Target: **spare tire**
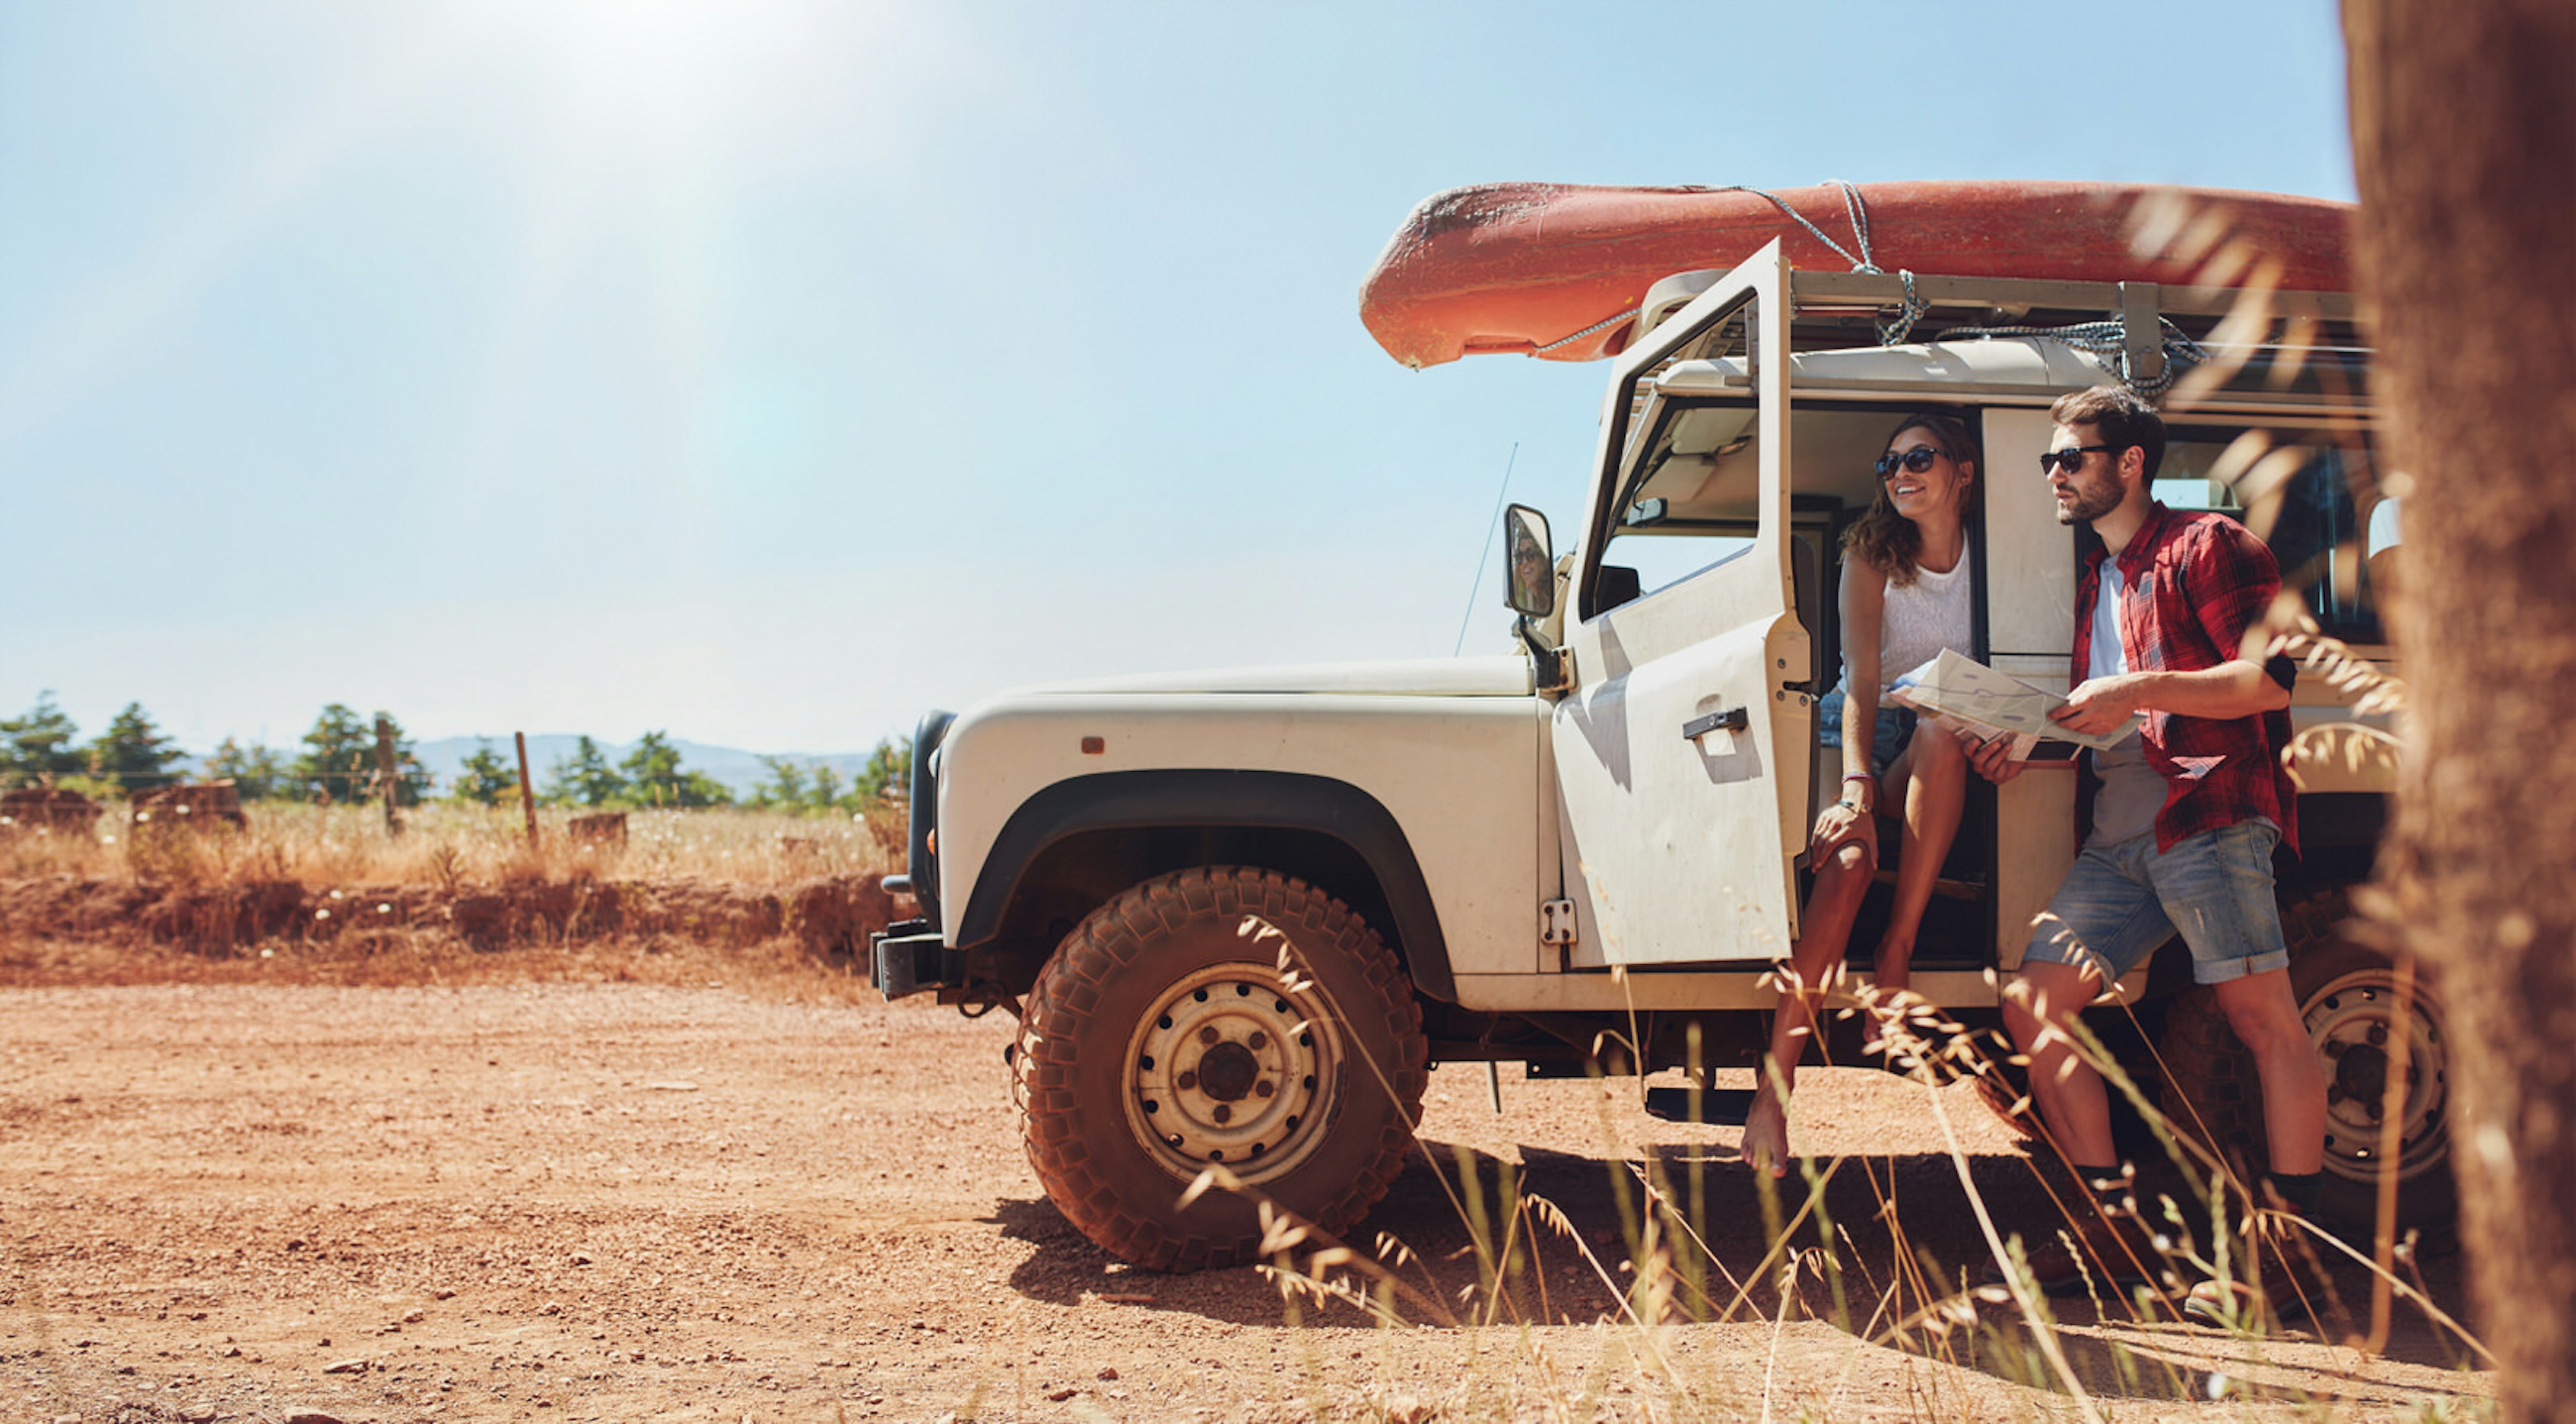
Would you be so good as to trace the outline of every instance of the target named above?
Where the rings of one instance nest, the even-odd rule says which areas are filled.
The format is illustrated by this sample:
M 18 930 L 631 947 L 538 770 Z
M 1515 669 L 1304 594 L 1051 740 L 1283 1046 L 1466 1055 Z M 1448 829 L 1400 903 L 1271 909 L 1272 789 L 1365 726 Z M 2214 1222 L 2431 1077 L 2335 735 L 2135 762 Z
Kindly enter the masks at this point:
M 2351 1232 L 2375 1230 L 2379 1182 L 2393 1170 L 2398 1186 L 2396 1225 L 2402 1229 L 2446 1226 L 2456 1215 L 2456 1192 L 2449 1161 L 2448 1024 L 2438 986 L 2417 975 L 2410 1008 L 2401 1015 L 2400 968 L 2390 957 L 2348 938 L 2345 896 L 2339 889 L 2319 892 L 2282 908 L 2283 930 L 2291 951 L 2290 984 L 2328 1078 L 2328 1124 L 2319 1212 L 2328 1222 Z M 2197 986 L 2173 1000 L 2161 1045 L 2174 1094 L 2165 1103 L 2166 1116 L 2251 1172 L 2265 1170 L 2267 1155 L 2260 1078 L 2209 987 Z M 2382 1161 L 2385 1092 L 2401 1036 L 2408 1061 L 2406 1088 L 2400 1098 L 2396 1153 Z

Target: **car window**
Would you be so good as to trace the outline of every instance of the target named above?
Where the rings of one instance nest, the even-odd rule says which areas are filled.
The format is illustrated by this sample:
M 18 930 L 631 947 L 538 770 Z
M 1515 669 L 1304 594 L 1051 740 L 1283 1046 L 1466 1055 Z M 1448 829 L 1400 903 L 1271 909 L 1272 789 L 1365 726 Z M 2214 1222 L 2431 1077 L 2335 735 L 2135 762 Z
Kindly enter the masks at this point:
M 2379 503 L 2366 440 L 2349 432 L 2286 432 L 2267 463 L 2260 460 L 2228 481 L 2225 454 L 2240 432 L 2177 428 L 2170 432 L 2167 453 L 2151 492 L 2175 510 L 2216 510 L 2246 523 L 2264 538 L 2281 570 L 2285 586 L 2302 592 L 2308 610 L 2326 634 L 2357 645 L 2385 642 L 2379 615 L 2370 534 L 2373 511 Z M 2395 522 L 2383 514 L 2379 527 L 2386 529 Z
M 1755 409 L 1749 405 L 1675 403 L 1662 404 L 1646 434 L 1646 445 L 1623 492 L 1625 500 L 1604 547 L 1603 563 L 1636 570 L 1640 597 L 1681 582 L 1749 548 L 1758 518 L 1759 455 L 1755 432 Z

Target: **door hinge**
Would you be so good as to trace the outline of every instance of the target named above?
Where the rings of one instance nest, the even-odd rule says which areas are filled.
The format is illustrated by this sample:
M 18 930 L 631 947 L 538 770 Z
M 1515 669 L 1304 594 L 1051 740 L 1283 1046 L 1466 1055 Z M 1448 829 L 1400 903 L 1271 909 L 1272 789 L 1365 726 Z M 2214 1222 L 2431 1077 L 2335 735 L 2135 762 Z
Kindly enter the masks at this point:
M 1539 650 L 1537 656 L 1537 674 L 1538 690 L 1542 692 L 1558 693 L 1571 691 L 1575 684 L 1576 671 L 1574 651 L 1569 647 Z
M 1541 906 L 1541 940 L 1544 945 L 1563 946 L 1575 944 L 1577 936 L 1574 903 L 1567 897 L 1543 902 Z

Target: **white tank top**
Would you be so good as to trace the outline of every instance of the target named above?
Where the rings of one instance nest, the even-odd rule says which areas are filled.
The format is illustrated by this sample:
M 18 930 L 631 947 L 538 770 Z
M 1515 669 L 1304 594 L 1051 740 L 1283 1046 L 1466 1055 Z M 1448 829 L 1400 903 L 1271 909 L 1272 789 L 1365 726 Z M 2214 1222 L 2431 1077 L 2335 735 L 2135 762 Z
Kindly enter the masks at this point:
M 1889 584 L 1885 589 L 1881 638 L 1880 680 L 1882 693 L 1903 674 L 1936 657 L 1944 647 L 1974 657 L 1971 564 L 1971 553 L 1963 547 L 1958 563 L 1945 574 L 1917 566 L 1915 581 L 1906 585 Z

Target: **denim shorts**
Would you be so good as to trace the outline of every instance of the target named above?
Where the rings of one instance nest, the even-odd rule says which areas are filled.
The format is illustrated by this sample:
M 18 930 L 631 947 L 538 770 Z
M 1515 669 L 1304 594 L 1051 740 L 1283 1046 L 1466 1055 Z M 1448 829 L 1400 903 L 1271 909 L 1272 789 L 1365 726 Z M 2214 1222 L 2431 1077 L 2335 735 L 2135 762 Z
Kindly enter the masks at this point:
M 2159 854 L 2152 831 L 2106 846 L 2087 846 L 2032 931 L 2023 963 L 2064 963 L 2099 973 L 2105 985 L 2115 982 L 2178 930 L 2191 952 L 2195 982 L 2211 985 L 2288 966 L 2289 958 L 2275 902 L 2272 853 L 2280 832 L 2270 821 L 2258 818 L 2188 837 Z
M 1877 710 L 1875 734 L 1870 757 L 1870 768 L 1873 776 L 1884 777 L 1910 741 L 1917 723 L 1917 714 L 1910 709 L 1891 706 L 1882 703 Z M 1843 746 L 1843 725 L 1845 693 L 1838 688 L 1820 699 L 1817 706 L 1817 725 L 1820 746 L 1836 748 Z

